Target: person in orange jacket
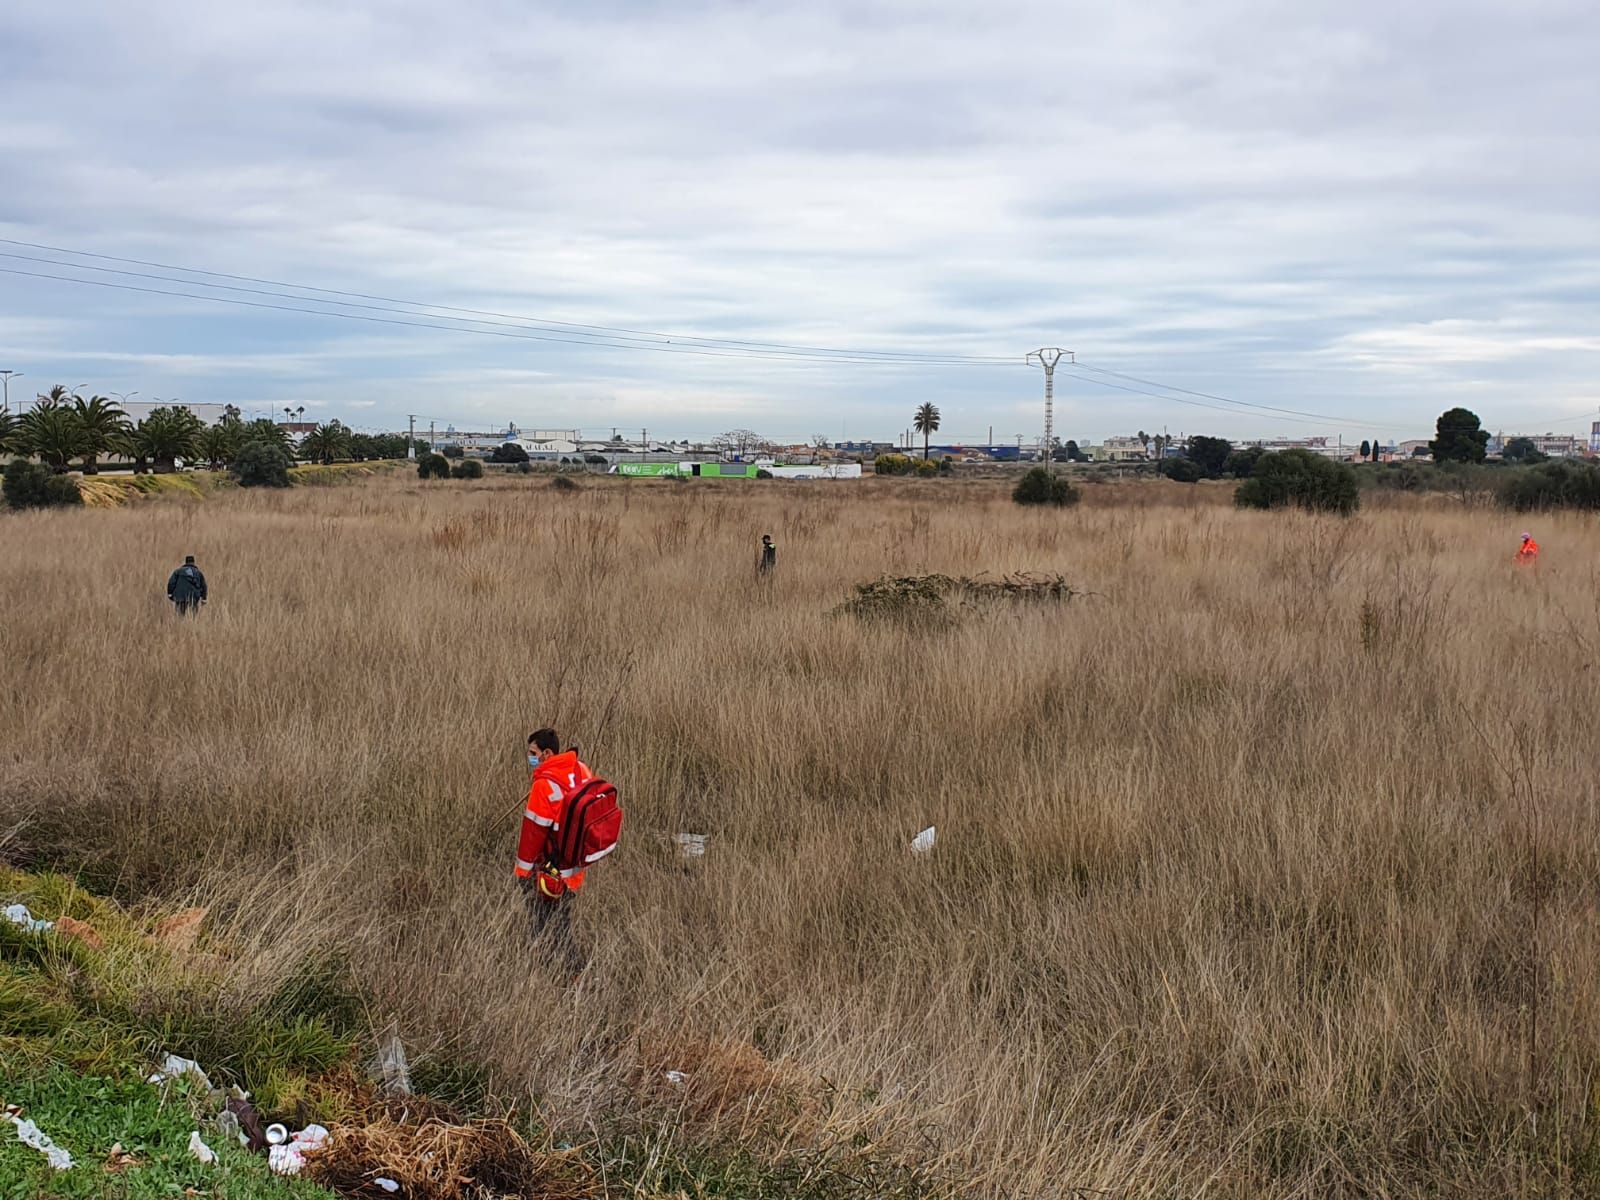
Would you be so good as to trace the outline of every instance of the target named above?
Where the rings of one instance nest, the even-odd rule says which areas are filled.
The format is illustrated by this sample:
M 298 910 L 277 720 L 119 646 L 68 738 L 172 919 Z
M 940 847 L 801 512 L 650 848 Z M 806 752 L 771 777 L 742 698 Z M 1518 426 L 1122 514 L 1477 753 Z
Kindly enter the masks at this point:
M 1515 561 L 1518 566 L 1532 566 L 1537 564 L 1540 547 L 1529 532 L 1522 532 L 1521 537 L 1521 542 L 1515 557 Z
M 528 740 L 528 762 L 534 768 L 520 833 L 515 868 L 531 915 L 534 937 L 549 936 L 558 955 L 574 976 L 582 970 L 583 959 L 573 939 L 570 903 L 584 882 L 584 870 L 558 871 L 551 865 L 551 856 L 547 848 L 558 824 L 564 800 L 593 777 L 588 767 L 579 760 L 575 747 L 561 752 L 557 733 L 546 727 L 531 734 Z

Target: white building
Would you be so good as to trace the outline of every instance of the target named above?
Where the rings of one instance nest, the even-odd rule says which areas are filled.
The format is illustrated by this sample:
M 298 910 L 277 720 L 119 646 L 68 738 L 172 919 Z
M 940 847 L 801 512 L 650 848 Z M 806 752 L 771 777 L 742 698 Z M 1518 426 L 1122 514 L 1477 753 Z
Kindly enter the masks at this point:
M 229 406 L 221 404 L 199 404 L 174 401 L 161 403 L 137 401 L 119 405 L 130 422 L 136 423 L 144 419 L 158 408 L 184 409 L 192 413 L 207 425 L 215 424 L 223 418 Z

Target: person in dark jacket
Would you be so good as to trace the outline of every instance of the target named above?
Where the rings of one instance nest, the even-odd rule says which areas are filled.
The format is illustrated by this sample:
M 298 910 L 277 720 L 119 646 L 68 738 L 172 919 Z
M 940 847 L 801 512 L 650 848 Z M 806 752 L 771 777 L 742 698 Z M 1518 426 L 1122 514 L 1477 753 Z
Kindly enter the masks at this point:
M 761 542 L 761 555 L 758 567 L 758 574 L 767 575 L 775 570 L 776 562 L 776 546 L 770 534 L 763 534 Z
M 167 584 L 167 595 L 180 616 L 197 610 L 207 600 L 208 590 L 205 577 L 195 564 L 194 555 L 185 557 L 184 565 L 173 572 Z

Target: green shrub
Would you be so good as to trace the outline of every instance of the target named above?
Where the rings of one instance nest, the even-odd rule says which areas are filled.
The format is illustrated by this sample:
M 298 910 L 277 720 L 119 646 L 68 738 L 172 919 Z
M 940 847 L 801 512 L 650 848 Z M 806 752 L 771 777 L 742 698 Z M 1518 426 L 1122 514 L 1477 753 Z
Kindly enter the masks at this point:
M 1566 460 L 1559 460 L 1544 463 L 1520 473 L 1506 481 L 1499 494 L 1499 501 L 1503 506 L 1519 511 L 1559 509 L 1600 510 L 1600 466 Z
M 52 474 L 45 480 L 43 501 L 45 506 L 60 506 L 81 505 L 83 501 L 77 482 L 68 476 Z
M 1268 510 L 1294 506 L 1307 511 L 1328 512 L 1350 515 L 1360 506 L 1356 472 L 1349 466 L 1298 448 L 1280 452 L 1263 454 L 1255 465 L 1251 477 L 1239 486 L 1235 494 L 1236 505 Z
M 502 444 L 493 451 L 490 457 L 491 462 L 504 464 L 515 463 L 525 463 L 529 462 L 529 456 L 525 448 L 518 443 L 508 442 Z
M 291 464 L 290 458 L 280 445 L 264 440 L 251 440 L 241 446 L 229 471 L 242 487 L 268 487 L 281 488 L 290 486 L 288 471 Z
M 448 459 L 459 460 L 464 458 L 464 449 L 461 445 L 452 444 L 442 447 L 442 455 Z
M 81 504 L 82 498 L 75 481 L 64 475 L 56 475 L 48 467 L 17 458 L 6 466 L 0 488 L 8 506 L 14 509 L 37 508 Z
M 1065 477 L 1057 476 L 1041 465 L 1031 469 L 1024 474 L 1013 491 L 1013 502 L 1023 505 L 1051 505 L 1063 507 L 1075 504 L 1080 498 L 1077 490 Z
M 1186 440 L 1185 447 L 1186 459 L 1195 463 L 1203 478 L 1218 478 L 1226 469 L 1226 462 L 1234 452 L 1231 443 L 1226 439 L 1195 434 Z
M 937 476 L 941 470 L 938 462 L 928 458 L 912 459 L 913 464 L 912 469 L 915 475 L 920 478 L 927 478 Z
M 1207 471 L 1197 462 L 1188 458 L 1163 459 L 1159 467 L 1160 473 L 1167 478 L 1176 482 L 1194 484 L 1207 477 Z
M 1223 473 L 1241 479 L 1248 478 L 1252 475 L 1257 464 L 1266 452 L 1262 447 L 1255 446 L 1234 451 L 1227 456 L 1223 464 Z
M 50 473 L 48 469 L 24 459 L 15 459 L 5 469 L 0 489 L 8 506 L 14 509 L 42 506 L 44 485 Z
M 914 460 L 903 454 L 891 453 L 877 456 L 874 461 L 874 473 L 882 475 L 903 475 L 912 473 L 914 469 Z
M 466 459 L 457 463 L 449 472 L 452 478 L 461 479 L 481 479 L 484 475 L 484 467 L 478 459 Z
M 447 479 L 450 475 L 450 463 L 443 455 L 436 453 L 430 453 L 419 459 L 417 469 L 418 477 L 425 480 L 432 478 Z

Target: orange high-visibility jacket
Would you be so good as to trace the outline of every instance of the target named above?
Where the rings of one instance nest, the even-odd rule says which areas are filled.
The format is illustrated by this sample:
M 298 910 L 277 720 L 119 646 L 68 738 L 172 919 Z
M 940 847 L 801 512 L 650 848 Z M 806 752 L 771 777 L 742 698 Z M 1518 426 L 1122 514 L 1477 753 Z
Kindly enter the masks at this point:
M 1530 538 L 1521 544 L 1516 556 L 1519 562 L 1531 562 L 1537 559 L 1539 552 L 1539 544 Z
M 544 761 L 534 770 L 519 840 L 515 870 L 517 877 L 527 878 L 547 861 L 546 843 L 558 824 L 564 799 L 594 776 L 573 751 L 566 750 Z M 584 873 L 582 868 L 562 873 L 570 891 L 582 887 Z

